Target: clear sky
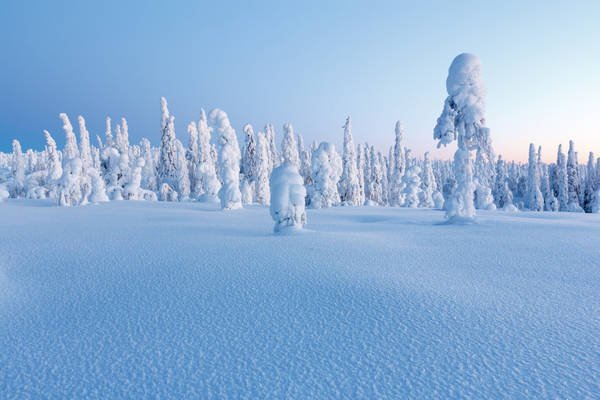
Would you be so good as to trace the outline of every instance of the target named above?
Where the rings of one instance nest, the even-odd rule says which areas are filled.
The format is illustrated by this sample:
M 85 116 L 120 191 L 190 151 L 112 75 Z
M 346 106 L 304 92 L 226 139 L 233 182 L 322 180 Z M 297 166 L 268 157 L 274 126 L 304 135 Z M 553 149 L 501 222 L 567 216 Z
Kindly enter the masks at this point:
M 555 159 L 557 144 L 575 140 L 581 163 L 592 149 L 600 156 L 598 117 L 600 109 L 600 2 L 506 1 L 363 1 L 210 1 L 109 1 L 1 1 L 0 6 L 0 44 L 3 52 L 0 62 L 0 150 L 9 151 L 12 138 L 20 138 L 24 147 L 43 148 L 42 129 L 49 129 L 62 145 L 63 137 L 58 112 L 67 112 L 75 124 L 77 115 L 85 116 L 91 134 L 103 134 L 105 116 L 128 118 L 132 143 L 145 136 L 158 144 L 160 116 L 159 96 L 166 96 L 175 119 L 178 136 L 187 144 L 186 123 L 198 119 L 200 108 L 224 108 L 239 133 L 244 123 L 251 123 L 259 131 L 267 121 L 275 124 L 280 140 L 283 122 L 291 122 L 307 141 L 328 140 L 340 145 L 344 118 L 352 115 L 355 141 L 368 141 L 386 149 L 393 141 L 394 121 L 404 121 L 407 145 L 418 155 L 431 149 L 434 157 L 447 158 L 451 152 L 436 150 L 431 131 L 444 103 L 446 71 L 455 55 L 468 51 L 481 57 L 487 90 L 487 118 L 496 151 L 511 159 L 526 160 L 529 142 L 543 145 L 545 160 Z

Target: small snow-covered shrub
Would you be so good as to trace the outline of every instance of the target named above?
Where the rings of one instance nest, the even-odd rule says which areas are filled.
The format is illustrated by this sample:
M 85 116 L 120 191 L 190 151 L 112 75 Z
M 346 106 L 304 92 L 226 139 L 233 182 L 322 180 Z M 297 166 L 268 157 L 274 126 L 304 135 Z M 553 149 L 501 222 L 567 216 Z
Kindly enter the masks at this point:
M 9 193 L 5 186 L 6 185 L 0 184 L 0 202 L 2 202 L 9 197 Z
M 274 232 L 279 232 L 290 229 L 300 229 L 304 227 L 306 223 L 305 201 L 306 193 L 303 179 L 295 166 L 286 162 L 273 170 L 270 180 L 270 190 L 271 194 L 270 207 L 270 212 L 273 219 L 275 221 Z

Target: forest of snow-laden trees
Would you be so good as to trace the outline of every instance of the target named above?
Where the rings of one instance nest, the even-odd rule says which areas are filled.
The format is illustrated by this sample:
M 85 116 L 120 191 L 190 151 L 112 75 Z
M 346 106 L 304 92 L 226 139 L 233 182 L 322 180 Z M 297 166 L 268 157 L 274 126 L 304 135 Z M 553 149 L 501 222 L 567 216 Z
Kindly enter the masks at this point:
M 453 161 L 431 160 L 428 152 L 418 158 L 404 144 L 404 130 L 400 122 L 389 128 L 395 143 L 387 150 L 378 149 L 367 143 L 355 143 L 350 116 L 339 131 L 343 142 L 341 150 L 327 142 L 305 146 L 303 138 L 289 123 L 283 127 L 283 136 L 278 147 L 275 127 L 269 123 L 258 133 L 248 124 L 243 127 L 243 143 L 239 145 L 237 134 L 225 112 L 217 109 L 207 114 L 202 110 L 197 121 L 189 122 L 185 143 L 176 136 L 174 119 L 164 98 L 161 103 L 160 145 L 154 148 L 147 138 L 136 144 L 129 143 L 129 128 L 125 117 L 115 124 L 107 117 L 104 137 L 96 136 L 94 142 L 82 116 L 77 119 L 77 133 L 66 114 L 60 114 L 66 141 L 63 149 L 58 149 L 52 133 L 44 130 L 45 147 L 43 151 L 23 150 L 18 140 L 12 141 L 12 153 L 0 153 L 0 198 L 54 199 L 60 206 L 73 206 L 115 200 L 178 201 L 219 201 L 223 209 L 235 209 L 247 204 L 269 205 L 271 199 L 270 178 L 273 170 L 284 163 L 296 169 L 304 182 L 306 208 L 368 205 L 402 207 L 422 207 L 445 209 L 451 201 L 457 185 Z M 600 213 L 600 160 L 590 153 L 586 164 L 580 164 L 574 143 L 570 140 L 567 152 L 559 145 L 555 164 L 541 162 L 541 148 L 530 144 L 528 163 L 509 162 L 493 153 L 491 145 L 476 151 L 472 167 L 474 207 L 480 209 L 587 212 Z

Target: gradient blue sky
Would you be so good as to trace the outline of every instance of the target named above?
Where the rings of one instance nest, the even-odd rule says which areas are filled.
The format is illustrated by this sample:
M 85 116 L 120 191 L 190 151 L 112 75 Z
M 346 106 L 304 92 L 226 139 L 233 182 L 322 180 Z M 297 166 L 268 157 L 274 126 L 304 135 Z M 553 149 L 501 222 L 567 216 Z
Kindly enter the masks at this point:
M 86 118 L 90 132 L 103 134 L 105 116 L 128 118 L 132 142 L 148 136 L 155 145 L 159 140 L 159 97 L 164 94 L 176 119 L 177 135 L 187 143 L 186 123 L 199 117 L 200 107 L 226 109 L 238 133 L 247 121 L 260 130 L 267 121 L 275 123 L 280 140 L 282 123 L 290 121 L 306 140 L 329 140 L 340 145 L 345 115 L 352 115 L 355 139 L 387 148 L 393 141 L 394 120 L 401 119 L 405 124 L 407 145 L 420 155 L 430 149 L 434 157 L 447 158 L 451 152 L 436 150 L 431 131 L 444 103 L 446 70 L 456 54 L 469 51 L 481 57 L 487 89 L 487 120 L 497 152 L 508 158 L 526 160 L 529 142 L 543 145 L 546 159 L 555 159 L 556 146 L 574 138 L 582 163 L 591 149 L 600 155 L 598 117 L 600 110 L 600 2 L 506 1 L 437 2 L 271 1 L 165 1 L 161 2 L 131 1 L 7 1 L 0 3 L 0 43 L 3 53 L 0 63 L 0 150 L 9 151 L 11 139 L 17 136 L 25 147 L 43 148 L 42 128 L 50 130 L 60 143 L 64 142 L 58 112 L 67 112 L 74 123 L 78 114 Z

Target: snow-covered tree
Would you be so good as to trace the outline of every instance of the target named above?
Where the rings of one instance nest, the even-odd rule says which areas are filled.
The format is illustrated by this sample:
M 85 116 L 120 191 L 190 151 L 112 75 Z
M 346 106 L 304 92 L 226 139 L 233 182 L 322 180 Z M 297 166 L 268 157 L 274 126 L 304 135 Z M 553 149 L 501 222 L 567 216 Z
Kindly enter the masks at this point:
M 164 97 L 161 97 L 161 109 L 162 113 L 161 122 L 161 138 L 160 153 L 157 168 L 157 177 L 162 193 L 164 184 L 166 184 L 172 189 L 177 191 L 178 182 L 177 163 L 177 147 L 175 130 L 174 125 L 174 117 L 169 113 L 167 101 Z M 174 196 L 168 196 L 165 198 L 174 198 Z
M 311 208 L 327 208 L 339 204 L 340 200 L 337 185 L 342 172 L 342 164 L 341 159 L 332 143 L 326 142 L 322 142 L 312 155 L 312 179 L 313 183 L 309 191 L 309 203 Z
M 180 140 L 175 140 L 176 149 L 177 153 L 176 158 L 176 186 L 179 200 L 188 200 L 190 196 L 190 183 L 189 176 L 188 165 L 186 157 L 186 151 L 183 145 Z
M 388 174 L 389 168 L 389 162 L 387 158 L 380 151 L 378 154 L 379 158 L 379 162 L 381 166 L 382 172 L 382 205 L 386 206 L 389 205 L 389 178 Z
M 91 188 L 91 192 L 89 196 L 89 202 L 94 203 L 106 202 L 110 200 L 109 199 L 106 192 L 106 188 L 105 183 L 100 174 L 99 171 L 94 168 L 91 168 L 87 171 L 90 178 Z
M 507 169 L 506 164 L 501 155 L 497 159 L 495 179 L 493 194 L 496 206 L 500 209 L 510 211 L 517 210 L 513 203 L 513 196 L 508 184 L 507 175 Z
M 359 178 L 355 148 L 352 133 L 351 118 L 347 117 L 346 121 L 343 127 L 344 131 L 343 152 L 342 162 L 343 166 L 343 170 L 339 185 L 339 191 L 342 205 L 361 205 Z
M 363 146 L 364 164 L 363 172 L 364 180 L 364 193 L 365 201 L 362 203 L 366 205 L 371 204 L 371 195 L 370 191 L 371 187 L 371 176 L 372 178 L 371 169 L 371 161 L 370 148 L 369 144 L 365 142 Z
M 305 187 L 308 187 L 312 183 L 311 178 L 311 155 L 308 149 L 305 147 L 304 142 L 302 135 L 298 132 L 297 137 L 298 149 L 300 158 L 300 162 L 299 173 L 304 178 Z
M 209 201 L 216 201 L 218 193 L 221 187 L 221 184 L 218 179 L 216 171 L 216 153 L 210 142 L 212 129 L 209 127 L 205 111 L 202 108 L 201 113 L 201 117 L 198 123 L 199 145 L 200 152 L 199 162 L 200 164 L 199 173 L 201 181 L 201 189 L 199 190 L 200 200 Z
M 63 123 L 63 129 L 65 132 L 66 138 L 66 142 L 65 147 L 63 151 L 63 162 L 69 162 L 69 160 L 79 157 L 79 152 L 78 150 L 76 137 L 71 124 L 68 117 L 65 113 L 60 113 L 59 116 Z
M 254 130 L 250 124 L 246 124 L 243 129 L 245 138 L 244 145 L 244 151 L 242 154 L 242 159 L 241 172 L 244 180 L 253 186 L 255 185 L 256 177 L 256 141 L 254 133 Z
M 541 162 L 541 145 L 538 149 L 538 163 L 540 170 L 540 189 L 544 198 L 544 211 L 559 211 L 559 202 L 555 196 L 550 184 L 550 175 L 549 169 L 547 165 Z
M 235 131 L 231 125 L 228 117 L 226 113 L 219 109 L 213 109 L 209 115 L 218 135 L 219 153 L 218 158 L 218 169 L 222 184 L 219 194 L 222 209 L 227 210 L 242 208 L 242 202 L 239 179 L 241 155 Z
M 85 120 L 82 116 L 79 116 L 78 119 L 80 135 L 80 156 L 82 163 L 83 172 L 86 173 L 87 170 L 92 167 L 92 156 L 91 151 L 90 136 L 88 131 L 86 127 Z
M 431 208 L 435 207 L 434 195 L 437 191 L 437 187 L 431 161 L 430 159 L 429 152 L 425 152 L 424 157 L 423 164 L 423 168 L 421 176 L 420 201 L 420 206 L 423 207 Z
M 583 194 L 583 208 L 586 213 L 591 213 L 593 205 L 595 201 L 595 194 L 599 187 L 598 181 L 599 177 L 596 176 L 597 172 L 595 166 L 595 160 L 594 153 L 590 151 L 586 169 L 586 173 L 584 189 Z
M 25 159 L 23 155 L 21 146 L 19 141 L 15 139 L 12 143 L 12 161 L 11 172 L 12 177 L 9 188 L 9 192 L 11 197 L 16 198 L 22 197 L 25 193 Z
M 270 214 L 275 222 L 274 231 L 276 233 L 300 229 L 304 227 L 307 221 L 305 209 L 305 203 L 306 191 L 304 185 L 303 179 L 299 173 L 297 167 L 291 163 L 290 156 L 284 155 L 284 163 L 274 169 L 270 179 L 270 190 L 271 194 L 270 205 Z
M 492 182 L 493 178 L 492 163 L 487 158 L 487 151 L 483 147 L 479 147 L 476 152 L 474 171 L 475 197 L 475 205 L 477 209 L 490 210 L 496 209 L 492 193 Z
M 144 160 L 144 165 L 142 169 L 142 182 L 141 184 L 143 188 L 152 191 L 158 191 L 158 183 L 156 173 L 155 160 L 154 153 L 151 147 L 150 141 L 146 138 L 142 138 L 140 142 L 141 156 Z
M 67 115 L 62 112 L 59 116 L 62 120 L 66 138 L 66 143 L 63 152 L 63 173 L 60 179 L 59 184 L 58 201 L 60 206 L 69 206 L 82 205 L 88 203 L 88 197 L 91 191 L 91 184 L 88 177 L 84 175 L 76 138 L 71 124 Z
M 450 199 L 446 212 L 447 218 L 471 219 L 475 218 L 473 172 L 471 160 L 471 151 L 485 146 L 489 139 L 489 129 L 485 127 L 485 106 L 484 101 L 485 91 L 481 77 L 481 65 L 479 59 L 471 54 L 464 53 L 457 56 L 450 65 L 446 86 L 448 94 L 442 114 L 438 119 L 434 131 L 434 139 L 438 140 L 438 146 L 450 144 L 454 140 L 458 140 L 458 148 L 454 157 L 454 173 L 457 183 L 456 188 Z
M 574 143 L 571 139 L 569 143 L 569 148 L 567 162 L 567 193 L 568 199 L 567 210 L 573 212 L 584 212 L 580 205 L 581 182 L 579 172 L 577 157 L 574 147 Z
M 60 160 L 60 156 L 58 152 L 56 142 L 48 131 L 44 129 L 44 133 L 46 141 L 46 152 L 48 157 L 47 174 L 47 182 L 52 184 L 60 179 L 62 175 L 62 165 Z
M 131 171 L 131 175 L 128 180 L 128 182 L 124 189 L 124 198 L 127 200 L 143 200 L 143 190 L 141 186 L 142 180 L 142 170 L 145 163 L 144 159 L 140 157 L 136 161 L 135 167 Z
M 366 202 L 370 205 L 383 205 L 383 192 L 382 187 L 383 173 L 381 163 L 374 146 L 371 146 L 369 150 L 369 158 L 370 166 L 369 170 L 370 174 L 368 190 L 369 195 Z
M 187 129 L 189 137 L 188 146 L 186 153 L 186 157 L 188 164 L 191 197 L 198 198 L 201 182 L 199 171 L 199 153 L 200 153 L 198 141 L 198 132 L 196 122 L 192 121 L 188 125 Z
M 10 196 L 9 192 L 4 184 L 0 184 L 0 204 Z
M 404 177 L 404 200 L 403 205 L 404 207 L 415 208 L 419 206 L 421 194 L 420 193 L 421 180 L 419 175 L 421 171 L 415 159 L 410 156 L 410 152 L 405 153 L 406 169 Z
M 406 165 L 405 154 L 405 150 L 403 145 L 404 131 L 401 121 L 397 121 L 395 127 L 395 141 L 393 151 L 393 160 L 392 164 L 393 168 L 390 175 L 390 202 L 392 206 L 398 206 L 403 204 L 403 197 L 402 193 L 404 192 L 403 181 Z
M 265 127 L 265 134 L 269 144 L 270 156 L 270 171 L 272 171 L 275 167 L 279 166 L 281 162 L 281 158 L 277 149 L 275 138 L 275 130 L 273 124 L 267 124 Z
M 555 170 L 555 175 L 554 179 L 555 183 L 553 185 L 556 189 L 556 196 L 560 205 L 560 211 L 568 211 L 568 189 L 567 168 L 565 156 L 562 150 L 562 144 L 558 146 L 557 160 Z
M 357 174 L 358 192 L 357 197 L 358 195 L 358 205 L 363 205 L 365 202 L 365 151 L 361 143 L 359 143 L 356 148 L 357 152 Z
M 541 190 L 541 182 L 539 170 L 538 157 L 533 143 L 531 143 L 529 149 L 528 171 L 527 188 L 527 206 L 530 211 L 544 211 L 544 199 Z
M 284 130 L 284 137 L 282 141 L 281 148 L 281 156 L 284 162 L 287 162 L 293 166 L 299 169 L 300 163 L 298 149 L 292 124 L 286 123 L 283 128 Z
M 269 155 L 269 144 L 265 136 L 262 132 L 259 132 L 257 137 L 256 160 L 256 175 L 255 198 L 256 203 L 263 205 L 268 205 L 270 200 L 270 195 L 269 170 L 270 166 Z
M 166 183 L 163 183 L 160 188 L 158 199 L 162 201 L 171 202 L 177 202 L 179 198 L 177 191 L 174 190 L 171 186 Z
M 82 187 L 81 183 L 82 177 L 82 164 L 79 156 L 66 160 L 63 166 L 63 174 L 60 180 L 59 187 L 58 200 L 59 206 L 67 207 L 81 205 L 84 201 L 84 195 L 82 192 Z

